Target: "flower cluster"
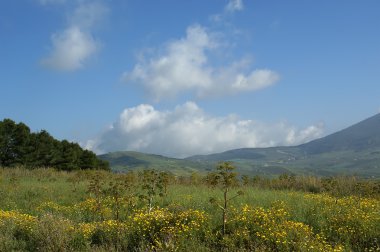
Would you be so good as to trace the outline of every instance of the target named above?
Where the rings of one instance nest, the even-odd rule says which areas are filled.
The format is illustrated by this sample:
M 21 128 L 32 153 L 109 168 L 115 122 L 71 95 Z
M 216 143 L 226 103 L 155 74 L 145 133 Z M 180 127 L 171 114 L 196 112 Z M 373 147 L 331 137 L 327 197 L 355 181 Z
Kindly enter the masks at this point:
M 180 237 L 188 237 L 197 232 L 200 231 L 207 219 L 206 215 L 203 211 L 195 210 L 187 210 L 175 213 L 165 208 L 157 208 L 152 211 L 153 212 L 147 213 L 141 210 L 136 212 L 131 218 L 131 230 L 134 230 L 136 237 L 140 237 L 150 243 L 152 249 L 157 249 L 158 248 L 162 249 L 168 246 Z
M 238 246 L 245 246 L 249 248 L 253 246 L 259 246 L 267 250 L 282 251 L 343 251 L 343 246 L 331 246 L 322 235 L 314 234 L 311 227 L 303 223 L 289 220 L 289 213 L 282 207 L 283 203 L 279 202 L 269 209 L 265 209 L 261 207 L 253 207 L 246 205 L 243 207 L 241 212 L 237 213 L 230 223 L 234 231 L 232 235 L 234 240 L 239 243 Z
M 22 230 L 28 232 L 32 232 L 36 224 L 37 220 L 37 218 L 33 216 L 26 214 L 20 213 L 16 211 L 6 211 L 0 210 L 0 226 L 5 225 L 9 223 L 13 223 L 14 224 Z
M 148 212 L 145 208 L 137 209 L 130 198 L 105 196 L 100 198 L 89 198 L 79 202 L 74 202 L 70 205 L 62 205 L 51 201 L 42 203 L 34 211 L 37 217 L 18 211 L 10 211 L 0 210 L 0 230 L 12 231 L 7 232 L 23 242 L 36 242 L 35 247 L 44 248 L 48 251 L 59 251 L 58 247 L 75 245 L 78 251 L 89 246 L 117 246 L 121 250 L 172 251 L 185 249 L 194 244 L 200 244 L 206 248 L 213 250 L 279 251 L 380 251 L 380 200 L 373 198 L 361 198 L 353 196 L 337 198 L 326 194 L 305 194 L 290 192 L 283 192 L 280 198 L 284 201 L 275 201 L 267 208 L 249 205 L 229 206 L 226 221 L 226 232 L 222 232 L 221 217 L 208 215 L 200 210 L 187 209 L 183 206 L 173 203 L 165 208 L 155 207 Z M 5 249 L 1 251 L 12 251 L 12 249 Z M 46 249 L 54 245 L 54 249 Z M 297 201 L 297 205 L 290 203 Z
M 78 236 L 90 242 L 92 242 L 101 236 L 103 240 L 107 240 L 111 241 L 119 237 L 128 237 L 136 243 L 145 243 L 149 244 L 150 249 L 167 248 L 169 243 L 173 247 L 177 240 L 191 236 L 204 227 L 207 217 L 204 212 L 197 210 L 172 211 L 166 208 L 157 208 L 149 213 L 143 210 L 139 210 L 132 213 L 127 219 L 123 220 L 105 219 L 102 221 L 97 221 L 91 220 L 74 224 L 72 231 Z M 73 212 L 81 212 L 82 214 L 93 213 L 97 210 L 97 201 L 89 199 L 72 206 L 61 206 L 52 202 L 48 202 L 41 205 L 38 209 L 42 211 L 48 211 L 63 214 L 69 214 Z M 108 209 L 106 202 L 102 202 L 102 209 Z
M 350 244 L 352 248 L 364 248 L 370 250 L 380 249 L 380 211 L 380 201 L 375 199 L 359 198 L 354 196 L 339 198 L 339 199 L 328 195 L 318 194 L 314 195 L 310 194 L 305 196 L 308 205 L 314 204 L 315 206 L 311 215 L 318 216 L 319 227 L 324 234 L 332 240 L 337 242 L 348 243 Z
M 50 201 L 44 202 L 35 209 L 39 212 L 46 213 L 46 212 L 54 214 L 60 213 L 59 214 L 67 215 L 71 214 L 74 210 L 75 209 L 71 206 L 66 206 L 60 205 L 55 202 Z
M 115 210 L 115 200 L 111 197 L 105 197 L 98 201 L 93 198 L 88 198 L 85 200 L 76 204 L 69 206 L 63 206 L 51 201 L 45 202 L 36 208 L 36 212 L 47 213 L 51 213 L 58 214 L 63 216 L 72 218 L 75 217 L 84 221 L 98 221 L 101 219 L 106 220 L 113 219 Z M 127 208 L 128 200 L 126 199 L 122 199 L 122 208 L 125 209 Z
M 79 235 L 83 236 L 86 239 L 91 240 L 94 235 L 98 232 L 102 232 L 104 236 L 109 237 L 117 237 L 124 233 L 126 233 L 128 229 L 128 227 L 127 223 L 114 220 L 107 220 L 105 221 L 98 222 L 82 223 L 78 224 L 76 231 Z

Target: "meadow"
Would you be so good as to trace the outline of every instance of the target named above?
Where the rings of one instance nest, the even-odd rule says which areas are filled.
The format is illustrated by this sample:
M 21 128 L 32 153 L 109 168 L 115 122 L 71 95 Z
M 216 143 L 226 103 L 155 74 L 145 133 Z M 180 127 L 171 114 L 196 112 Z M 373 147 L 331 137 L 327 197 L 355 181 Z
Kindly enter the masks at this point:
M 195 251 L 380 251 L 380 187 L 378 181 L 364 181 L 351 177 L 329 178 L 282 176 L 270 179 L 258 177 L 238 176 L 232 172 L 223 174 L 219 172 L 204 175 L 195 173 L 188 177 L 176 177 L 169 173 L 150 170 L 117 174 L 104 171 L 57 171 L 53 169 L 30 169 L 20 168 L 0 168 L 0 251 Z

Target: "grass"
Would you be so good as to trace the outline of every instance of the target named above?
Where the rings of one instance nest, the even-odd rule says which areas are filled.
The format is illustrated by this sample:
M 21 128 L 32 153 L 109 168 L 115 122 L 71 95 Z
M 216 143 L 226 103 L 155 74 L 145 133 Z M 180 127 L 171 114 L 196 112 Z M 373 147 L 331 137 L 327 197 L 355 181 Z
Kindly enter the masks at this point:
M 0 169 L 0 251 L 187 251 L 196 250 L 203 251 L 380 251 L 380 200 L 377 193 L 360 197 L 349 193 L 332 195 L 324 193 L 313 194 L 301 191 L 287 190 L 275 190 L 268 186 L 241 186 L 232 189 L 231 195 L 242 189 L 245 194 L 230 201 L 227 223 L 227 234 L 221 235 L 221 211 L 209 202 L 210 198 L 222 199 L 224 193 L 217 187 L 213 188 L 200 181 L 194 184 L 172 179 L 166 195 L 154 197 L 152 213 L 148 214 L 145 201 L 138 199 L 144 192 L 139 183 L 139 178 L 105 172 L 83 171 L 69 173 L 46 169 L 29 170 L 21 168 Z M 110 192 L 110 182 L 129 181 L 129 190 L 125 187 L 117 194 Z M 96 195 L 89 185 L 95 183 L 94 176 L 98 174 L 100 194 Z M 120 218 L 116 218 L 116 195 L 120 196 Z M 338 182 L 348 184 L 353 182 L 348 180 L 343 180 Z M 277 188 L 272 182 L 271 187 Z

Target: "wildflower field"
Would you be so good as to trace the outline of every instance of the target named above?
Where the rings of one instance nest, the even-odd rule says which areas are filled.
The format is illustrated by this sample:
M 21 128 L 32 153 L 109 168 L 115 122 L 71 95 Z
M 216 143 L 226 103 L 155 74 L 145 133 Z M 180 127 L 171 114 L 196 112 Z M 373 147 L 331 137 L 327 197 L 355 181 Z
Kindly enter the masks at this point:
M 62 172 L 51 169 L 41 169 L 29 170 L 21 168 L 0 169 L 0 251 L 215 251 L 380 251 L 380 203 L 378 182 L 366 182 L 360 181 L 344 184 L 343 180 L 328 180 L 313 182 L 312 190 L 302 190 L 295 186 L 294 178 L 284 177 L 270 182 L 265 188 L 263 181 L 242 179 L 238 178 L 226 187 L 222 187 L 208 176 L 193 176 L 189 178 L 179 178 L 167 173 L 152 171 L 131 172 L 127 174 L 115 174 L 103 171 L 84 171 Z M 351 187 L 351 191 L 344 190 Z

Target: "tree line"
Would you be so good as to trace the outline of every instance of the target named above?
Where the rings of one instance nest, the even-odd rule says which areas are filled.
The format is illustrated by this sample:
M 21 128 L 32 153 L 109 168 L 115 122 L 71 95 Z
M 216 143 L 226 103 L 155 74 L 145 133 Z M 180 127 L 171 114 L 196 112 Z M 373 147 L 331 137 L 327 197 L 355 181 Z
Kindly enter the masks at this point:
M 5 167 L 24 166 L 32 168 L 41 167 L 53 167 L 59 170 L 65 170 L 67 171 L 85 169 L 95 169 L 110 170 L 108 162 L 98 159 L 95 153 L 87 150 L 83 150 L 77 143 L 73 143 L 66 140 L 60 141 L 52 137 L 47 131 L 43 130 L 39 132 L 31 132 L 29 127 L 22 122 L 16 123 L 10 119 L 5 119 L 0 122 L 0 167 Z

